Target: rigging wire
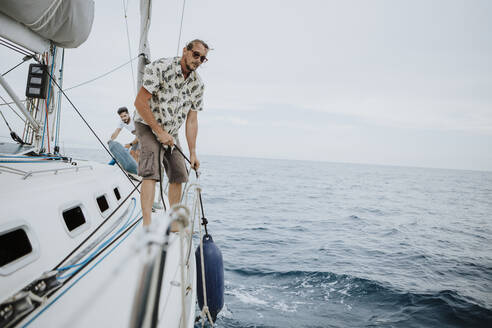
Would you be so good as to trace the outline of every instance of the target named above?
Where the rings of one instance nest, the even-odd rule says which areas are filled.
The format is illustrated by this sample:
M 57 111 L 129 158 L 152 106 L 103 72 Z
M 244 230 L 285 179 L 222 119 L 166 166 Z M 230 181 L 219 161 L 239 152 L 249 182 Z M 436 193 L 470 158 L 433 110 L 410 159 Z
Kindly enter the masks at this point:
M 3 103 L 0 103 L 0 106 L 6 106 L 11 105 L 16 103 L 14 101 L 8 102 L 4 101 Z M 20 102 L 26 102 L 29 100 L 27 99 L 22 99 L 24 100 L 20 100 Z
M 127 15 L 128 4 L 129 0 L 127 2 L 125 6 L 125 0 L 121 0 L 123 5 L 125 22 L 127 39 L 128 47 L 128 52 L 130 60 L 132 59 L 131 48 L 130 37 L 129 33 Z M 135 98 L 136 97 L 136 93 L 135 80 L 134 70 L 132 61 L 130 61 L 131 71 L 132 75 L 132 85 L 134 93 Z
M 16 111 L 15 110 L 12 106 L 9 105 L 16 103 L 14 102 L 7 103 L 5 99 L 0 95 L 0 100 L 1 98 L 3 102 L 4 100 L 4 104 L 0 104 L 3 105 L 8 105 L 8 107 L 22 120 L 25 124 L 26 122 L 26 120 Z
M 6 39 L 2 37 L 0 37 L 0 44 L 10 49 L 26 56 L 34 56 L 35 54 L 24 49 L 20 47 Z
M 43 134 L 42 138 L 41 149 L 43 149 L 45 132 L 46 130 L 47 136 L 48 152 L 50 152 L 49 132 L 49 128 L 48 117 L 49 116 L 48 109 L 48 104 L 49 104 L 51 99 L 50 99 L 52 87 L 52 85 L 51 81 L 54 81 L 55 79 L 53 76 L 53 71 L 54 69 L 56 56 L 57 48 L 58 47 L 54 46 L 53 53 L 51 69 L 51 74 L 49 74 L 50 78 L 48 84 L 48 92 L 47 99 L 45 99 L 46 110 L 45 121 L 43 129 Z M 47 57 L 46 60 L 46 64 L 50 63 L 49 62 L 49 57 Z
M 81 83 L 71 87 L 64 89 L 63 88 L 63 92 L 68 91 L 87 84 L 97 80 L 108 75 L 121 68 L 138 58 L 138 56 L 135 56 L 128 61 L 103 74 L 96 77 L 92 79 Z
M 10 134 L 11 138 L 17 142 L 22 145 L 25 143 L 23 141 L 11 128 L 2 111 L 0 111 L 1 116 L 3 117 L 4 121 L 5 122 L 7 126 L 10 131 Z
M 56 146 L 57 148 L 59 145 L 59 141 L 60 123 L 61 117 L 60 119 L 61 111 L 61 91 L 58 91 L 58 101 L 57 105 L 58 105 L 56 118 L 55 137 L 55 153 L 57 150 Z M 62 88 L 63 84 L 63 78 L 64 62 L 65 48 L 63 48 L 62 54 L 62 58 L 61 67 L 59 71 L 59 75 L 60 85 Z
M 87 122 L 78 109 L 65 92 L 51 75 L 49 76 L 51 77 L 53 82 L 56 86 L 62 93 L 69 103 L 86 125 L 96 138 L 109 155 L 111 158 L 115 160 L 116 164 L 121 170 L 128 179 L 133 186 L 135 187 L 135 185 L 132 179 L 126 172 L 120 164 L 109 150 L 104 144 L 97 134 L 93 129 L 89 123 Z
M 177 51 L 177 56 L 179 55 L 180 43 L 182 33 L 182 29 L 183 25 L 184 15 L 186 0 L 183 0 L 183 5 L 181 19 L 179 34 L 178 40 Z
M 120 65 L 105 73 L 87 81 L 81 83 L 65 89 L 62 90 L 64 91 L 68 91 L 87 84 L 97 80 L 110 74 L 119 69 L 132 62 L 139 57 L 137 56 L 134 57 L 128 61 Z M 14 102 L 6 102 L 4 99 L 4 103 L 1 103 L 0 106 L 4 106 L 14 104 Z M 27 99 L 22 99 L 24 100 L 20 100 L 20 102 L 26 102 L 29 100 Z
M 26 55 L 21 62 L 16 65 L 1 75 L 4 76 L 15 69 L 16 68 L 23 64 L 25 62 L 33 58 L 34 57 L 30 55 Z

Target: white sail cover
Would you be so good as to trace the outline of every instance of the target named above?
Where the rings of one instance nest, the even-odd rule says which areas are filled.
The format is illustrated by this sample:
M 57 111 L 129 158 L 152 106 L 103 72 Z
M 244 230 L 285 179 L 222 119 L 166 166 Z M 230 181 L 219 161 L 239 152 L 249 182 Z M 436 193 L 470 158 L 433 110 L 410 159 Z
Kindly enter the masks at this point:
M 88 38 L 92 26 L 94 15 L 94 0 L 0 0 L 0 11 L 14 20 L 24 25 L 36 34 L 45 39 L 50 40 L 56 45 L 65 48 L 76 48 Z

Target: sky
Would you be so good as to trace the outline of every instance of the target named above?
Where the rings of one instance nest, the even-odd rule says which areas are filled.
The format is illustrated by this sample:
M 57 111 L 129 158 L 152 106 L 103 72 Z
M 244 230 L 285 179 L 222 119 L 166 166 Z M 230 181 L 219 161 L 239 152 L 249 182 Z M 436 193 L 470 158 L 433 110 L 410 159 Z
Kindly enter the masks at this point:
M 492 171 L 492 0 L 410 0 L 278 1 L 186 0 L 181 41 L 178 45 L 182 0 L 154 1 L 152 22 L 149 37 L 152 60 L 181 53 L 186 41 L 197 38 L 205 40 L 211 47 L 209 61 L 198 70 L 206 86 L 204 111 L 199 113 L 198 155 L 218 155 L 427 167 Z M 64 86 L 68 88 L 107 72 L 138 54 L 139 8 L 137 0 L 128 0 L 127 17 L 131 54 L 128 45 L 123 0 L 96 0 L 94 25 L 88 40 L 77 49 L 68 49 L 65 54 Z M 66 92 L 103 140 L 107 140 L 118 124 L 117 108 L 123 105 L 133 109 L 135 90 L 131 67 L 129 64 L 111 75 Z M 65 100 L 63 104 L 61 136 L 64 146 L 98 148 L 98 143 Z M 27 64 L 4 77 L 23 95 L 27 73 Z M 4 72 L 21 60 L 20 56 L 5 48 L 0 48 L 0 71 Z M 22 123 L 6 106 L 0 106 L 11 125 L 22 132 Z M 0 135 L 4 141 L 9 132 L 1 121 Z M 132 140 L 131 135 L 122 131 L 121 142 Z M 133 66 L 136 75 L 136 61 Z

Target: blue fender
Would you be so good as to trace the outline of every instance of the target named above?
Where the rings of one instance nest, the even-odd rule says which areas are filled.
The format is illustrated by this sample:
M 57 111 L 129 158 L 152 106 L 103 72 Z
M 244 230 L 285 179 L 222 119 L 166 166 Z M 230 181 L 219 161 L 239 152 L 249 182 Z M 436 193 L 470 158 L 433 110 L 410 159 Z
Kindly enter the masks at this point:
M 203 235 L 204 264 L 205 270 L 205 277 L 207 300 L 207 305 L 213 320 L 215 322 L 217 316 L 224 304 L 224 274 L 222 253 L 214 243 L 211 235 Z M 200 309 L 203 309 L 204 303 L 203 288 L 200 253 L 200 246 L 198 246 L 195 252 L 195 256 L 197 269 L 197 296 Z
M 118 162 L 126 171 L 130 173 L 137 174 L 137 163 L 130 154 L 125 147 L 118 142 L 110 140 L 108 143 L 110 151 Z

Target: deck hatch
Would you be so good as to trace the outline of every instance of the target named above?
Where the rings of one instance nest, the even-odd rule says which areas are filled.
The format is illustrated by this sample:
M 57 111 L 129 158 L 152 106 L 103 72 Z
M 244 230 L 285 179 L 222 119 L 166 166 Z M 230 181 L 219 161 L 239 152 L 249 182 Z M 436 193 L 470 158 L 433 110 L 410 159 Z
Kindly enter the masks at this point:
M 105 196 L 106 195 L 101 195 L 96 199 L 97 201 L 97 203 L 101 212 L 102 213 L 104 213 L 108 208 L 109 210 L 109 205 Z
M 121 196 L 118 188 L 116 188 L 118 187 L 114 188 L 114 193 L 117 200 L 120 200 L 121 198 Z
M 82 210 L 80 206 L 78 206 L 71 209 L 64 211 L 62 215 L 65 222 L 69 231 L 71 232 L 80 226 L 86 223 L 86 219 L 85 218 Z
M 20 228 L 8 232 L 4 234 L 0 235 L 0 267 L 10 263 L 32 252 L 33 248 L 30 241 L 28 236 L 25 230 Z

